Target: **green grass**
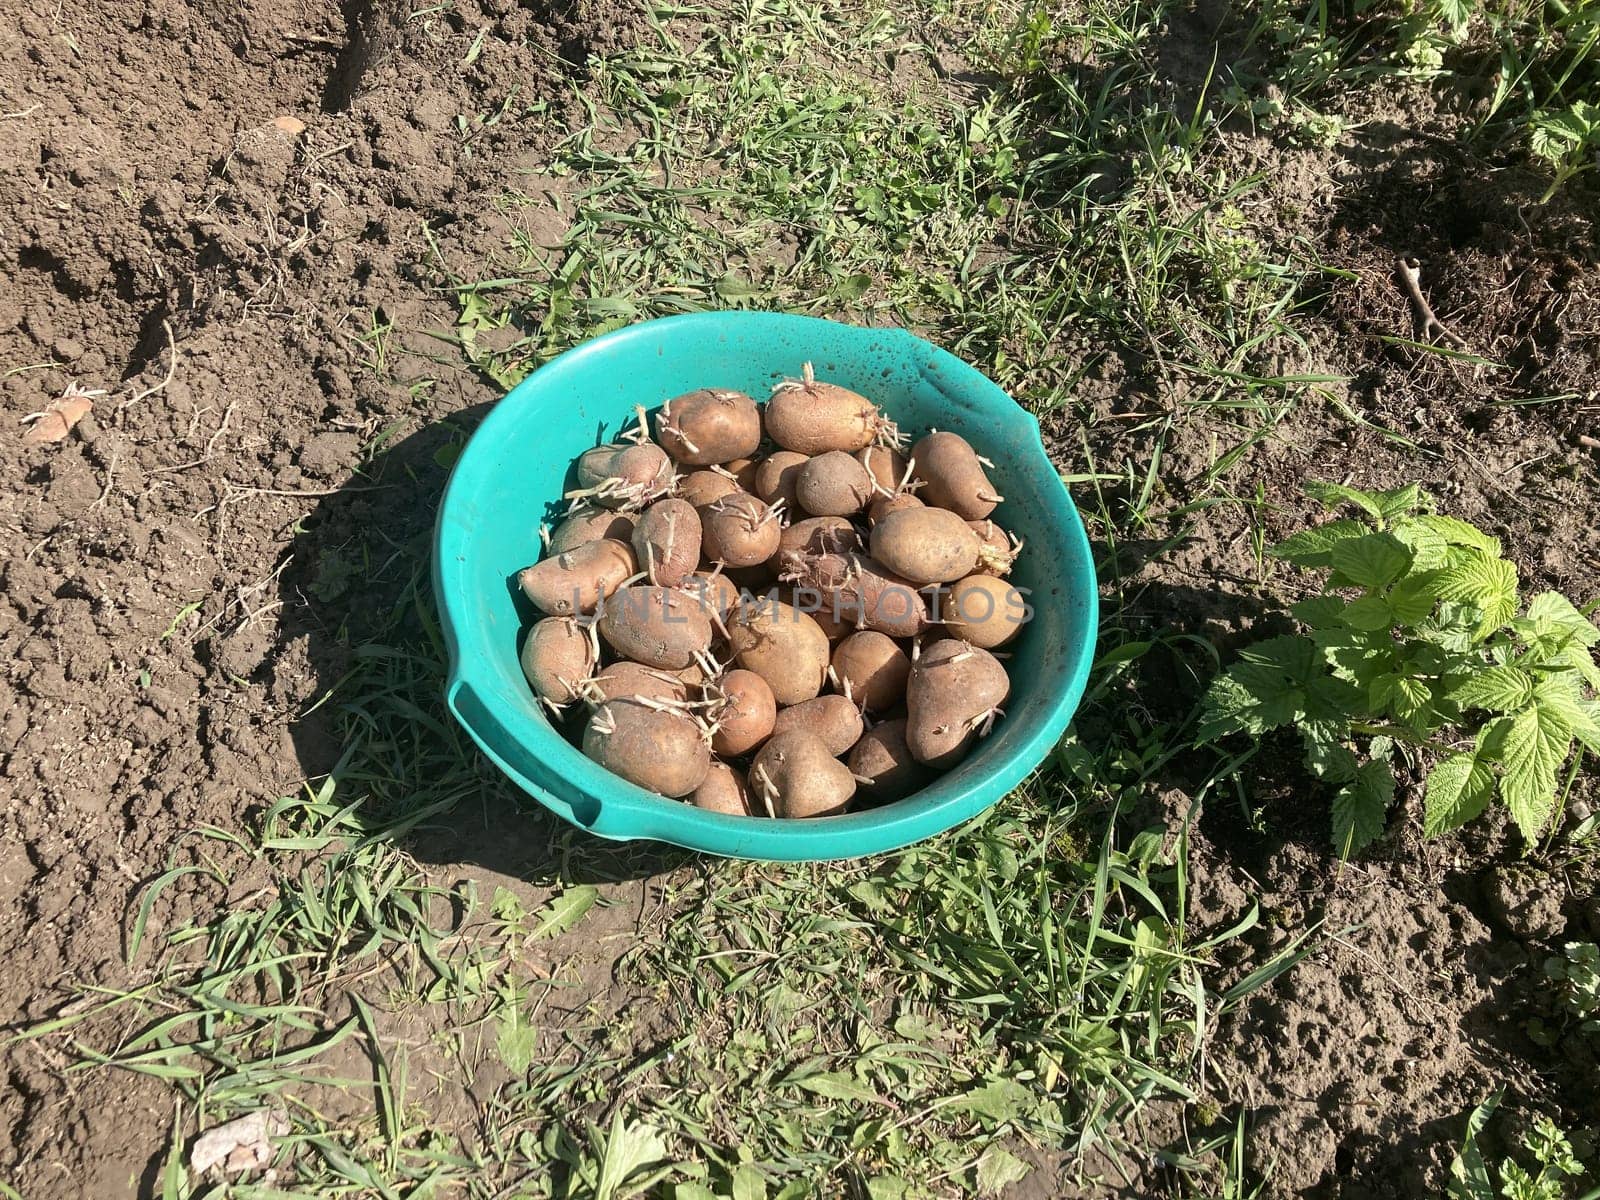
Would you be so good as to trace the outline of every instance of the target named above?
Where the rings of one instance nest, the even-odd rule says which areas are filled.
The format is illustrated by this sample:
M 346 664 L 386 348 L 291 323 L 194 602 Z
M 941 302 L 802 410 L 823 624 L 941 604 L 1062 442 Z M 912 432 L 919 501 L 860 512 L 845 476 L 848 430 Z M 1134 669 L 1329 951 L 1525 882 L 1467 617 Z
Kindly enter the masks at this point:
M 1246 40 L 1248 52 L 1230 84 L 1230 94 L 1262 124 L 1307 143 L 1331 143 L 1344 131 L 1348 110 L 1343 102 L 1372 80 L 1409 80 L 1433 85 L 1446 108 L 1458 113 L 1460 143 L 1471 152 L 1501 162 L 1529 162 L 1550 177 L 1545 201 L 1575 177 L 1593 169 L 1600 146 L 1600 4 L 1592 0 L 1505 0 L 1479 4 L 1468 0 L 1429 0 L 1405 7 L 1321 0 L 1303 8 L 1274 2 L 1259 6 Z
M 346 739 L 339 769 L 239 828 L 195 830 L 129 916 L 129 982 L 21 1035 L 58 1044 L 81 1071 L 115 1069 L 159 1077 L 172 1088 L 168 1196 L 199 1195 L 180 1167 L 193 1132 L 269 1104 L 290 1119 L 275 1184 L 232 1185 L 226 1195 L 620 1197 L 909 1197 L 987 1194 L 1028 1173 L 1149 1156 L 1133 1118 L 1153 1098 L 1188 1106 L 1203 1129 L 1160 1161 L 1174 1195 L 1249 1195 L 1242 1131 L 1202 1071 L 1207 1042 L 1224 1012 L 1299 960 L 1303 939 L 1243 975 L 1217 961 L 1259 918 L 1201 937 L 1189 928 L 1188 838 L 1133 820 L 1187 739 L 1186 724 L 1145 710 L 1128 680 L 1145 655 L 1216 656 L 1206 643 L 1152 635 L 1111 595 L 1083 733 L 990 814 L 927 844 L 858 864 L 784 867 L 702 861 L 664 875 L 638 925 L 596 938 L 638 886 L 621 884 L 647 856 L 560 831 L 529 892 L 478 887 L 462 868 L 443 885 L 408 853 L 406 839 L 510 800 L 508 785 L 474 754 L 441 705 L 443 652 L 426 583 L 426 545 L 381 534 L 318 565 L 322 602 L 346 595 L 352 563 L 394 603 L 363 618 L 349 673 L 325 697 Z M 749 305 L 908 325 L 969 358 L 1042 414 L 1090 426 L 1108 417 L 1075 391 L 1109 354 L 1136 380 L 1149 457 L 1104 463 L 1063 445 L 1114 582 L 1122 543 L 1171 530 L 1161 476 L 1165 439 L 1179 422 L 1208 421 L 1217 445 L 1202 504 L 1252 505 L 1227 491 L 1229 477 L 1316 381 L 1271 370 L 1318 266 L 1305 247 L 1266 245 L 1260 179 L 1232 175 L 1216 129 L 1227 110 L 1212 78 L 1166 82 L 1153 55 L 1171 26 L 1162 5 L 1115 0 L 1059 17 L 958 3 L 857 15 L 853 5 L 751 3 L 664 7 L 655 38 L 599 63 L 573 99 L 588 112 L 547 164 L 571 223 L 553 251 L 516 239 L 474 278 L 439 274 L 461 311 L 448 339 L 491 396 L 567 347 L 631 320 L 700 308 Z M 432 1116 L 435 1079 L 486 1080 L 474 1117 Z M 356 352 L 380 374 L 398 352 L 388 326 L 372 317 Z M 970 88 L 942 82 L 929 64 L 958 48 L 988 77 Z M 1201 803 L 1239 764 L 1220 760 L 1192 798 Z M 195 923 L 174 923 L 170 898 L 199 895 Z M 362 1098 L 357 1117 L 331 1115 L 340 1091 Z M 366 470 L 381 481 L 387 460 L 378 445 Z M 507 212 L 542 199 L 508 190 Z M 508 100 L 494 120 L 528 116 Z

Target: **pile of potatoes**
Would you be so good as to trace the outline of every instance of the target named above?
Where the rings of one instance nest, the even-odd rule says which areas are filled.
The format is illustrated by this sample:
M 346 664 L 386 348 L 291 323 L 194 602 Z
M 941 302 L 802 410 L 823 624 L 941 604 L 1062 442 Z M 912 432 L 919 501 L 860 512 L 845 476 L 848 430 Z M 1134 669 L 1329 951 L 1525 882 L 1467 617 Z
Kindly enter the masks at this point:
M 642 407 L 633 433 L 580 455 L 565 518 L 540 530 L 547 555 L 518 574 L 517 585 L 542 616 L 528 632 L 519 656 L 529 684 L 595 762 L 641 787 L 721 813 L 786 818 L 814 817 L 904 798 L 959 762 L 1002 715 L 1010 684 L 1000 648 L 1015 637 L 1033 611 L 1006 578 L 1022 545 L 990 518 L 1001 501 L 972 445 L 951 432 L 930 432 L 907 451 L 898 428 L 871 401 L 849 389 L 815 379 L 808 363 L 800 379 L 779 383 L 763 408 L 745 393 L 711 386 L 676 397 L 659 409 L 652 436 Z

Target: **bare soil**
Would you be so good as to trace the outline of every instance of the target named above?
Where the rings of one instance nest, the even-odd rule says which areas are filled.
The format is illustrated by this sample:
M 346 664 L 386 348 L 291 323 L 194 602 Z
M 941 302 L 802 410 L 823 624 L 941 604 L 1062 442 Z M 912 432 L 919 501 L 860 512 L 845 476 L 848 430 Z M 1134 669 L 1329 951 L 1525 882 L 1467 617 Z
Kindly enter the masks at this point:
M 0 50 L 0 401 L 10 431 L 73 381 L 110 392 L 64 442 L 42 447 L 0 437 L 4 558 L 0 637 L 10 691 L 0 748 L 0 1021 L 44 1017 L 80 986 L 124 984 L 124 918 L 183 831 L 206 822 L 228 827 L 332 764 L 339 748 L 323 725 L 296 717 L 338 677 L 386 597 L 313 590 L 322 555 L 381 529 L 392 545 L 424 545 L 445 471 L 435 454 L 494 397 L 473 376 L 430 362 L 426 331 L 451 328 L 456 311 L 430 284 L 454 266 L 470 269 L 514 230 L 549 245 L 563 229 L 554 205 L 500 213 L 492 203 L 510 174 L 535 170 L 563 124 L 557 81 L 639 27 L 629 5 L 480 2 L 395 26 L 380 8 L 327 0 L 112 0 L 77 6 L 26 0 Z M 1293 413 L 1252 461 L 1283 535 L 1312 515 L 1297 486 L 1309 476 L 1380 486 L 1416 479 L 1517 549 L 1527 586 L 1598 596 L 1595 456 L 1574 438 L 1600 434 L 1600 278 L 1587 195 L 1536 206 L 1542 180 L 1477 163 L 1417 125 L 1378 113 L 1331 151 L 1294 150 L 1239 134 L 1238 150 L 1272 169 L 1274 207 L 1260 216 L 1262 237 L 1310 236 L 1348 277 L 1329 278 L 1300 369 L 1347 377 Z M 1572 1124 L 1600 1124 L 1592 1045 L 1537 1046 L 1523 1023 L 1551 1002 L 1538 988 L 1538 962 L 1564 940 L 1600 937 L 1594 863 L 1523 865 L 1512 835 L 1494 822 L 1459 845 L 1418 841 L 1414 785 L 1378 852 L 1342 867 L 1327 852 L 1327 798 L 1269 745 L 1249 813 L 1214 797 L 1201 817 L 1195 894 L 1203 923 L 1220 928 L 1258 901 L 1267 949 L 1322 921 L 1324 949 L 1233 1015 L 1217 1039 L 1210 1075 L 1217 1099 L 1258 1109 L 1254 1148 L 1283 1195 L 1403 1198 L 1436 1194 L 1445 1148 L 1470 1107 L 1497 1085 Z M 131 1074 L 70 1075 L 36 1043 L 2 1054 L 0 1172 L 31 1198 L 149 1194 L 171 1118 L 163 1085 Z M 1238 510 L 1211 510 L 1174 555 L 1112 564 L 1136 617 L 1236 644 L 1284 596 L 1260 588 Z M 505 829 L 520 818 L 492 797 L 453 843 L 422 847 L 424 861 L 511 882 L 529 870 Z M 1416 335 L 1392 269 L 1398 254 L 1418 255 L 1433 304 L 1471 350 L 1509 369 L 1482 372 L 1383 340 Z M 1208 431 L 1193 417 L 1176 430 L 1163 476 L 1180 502 L 1212 462 Z M 1154 382 L 1114 361 L 1084 393 L 1108 415 L 1157 398 Z M 1156 661 L 1139 700 L 1169 716 L 1188 704 L 1195 663 Z M 551 102 L 544 112 L 487 125 L 511 79 Z M 1107 460 L 1145 448 L 1121 421 L 1092 430 Z M 172 920 L 216 900 L 175 888 Z M 1168 809 L 1179 820 L 1189 779 L 1173 778 Z M 1077 459 L 1077 436 L 1061 437 L 1063 466 Z M 391 427 L 389 455 L 364 450 Z
M 1257 903 L 1265 919 L 1248 966 L 1317 924 L 1323 948 L 1225 1020 L 1211 1057 L 1217 1103 L 1245 1103 L 1255 1112 L 1250 1144 L 1258 1169 L 1274 1163 L 1273 1194 L 1360 1198 L 1439 1196 L 1469 1111 L 1499 1087 L 1525 1122 L 1544 1111 L 1573 1129 L 1600 1123 L 1595 1044 L 1576 1032 L 1549 1046 L 1529 1036 L 1533 1021 L 1559 1022 L 1542 964 L 1566 942 L 1600 936 L 1597 856 L 1526 856 L 1504 816 L 1493 815 L 1452 844 L 1421 839 L 1421 776 L 1402 781 L 1388 835 L 1355 863 L 1341 865 L 1329 846 L 1330 795 L 1299 768 L 1297 743 L 1288 735 L 1262 745 L 1245 796 L 1214 796 L 1198 814 L 1195 902 L 1201 928 L 1226 929 Z M 1285 354 L 1282 372 L 1343 376 L 1316 389 L 1232 479 L 1237 496 L 1264 489 L 1267 544 L 1323 517 L 1300 487 L 1313 478 L 1383 489 L 1417 481 L 1449 511 L 1496 534 L 1518 564 L 1526 595 L 1553 588 L 1584 602 L 1600 595 L 1596 453 L 1578 439 L 1600 427 L 1600 289 L 1591 194 L 1571 191 L 1541 206 L 1545 181 L 1519 166 L 1490 168 L 1420 126 L 1453 127 L 1424 88 L 1392 97 L 1332 150 L 1291 149 L 1241 137 L 1238 155 L 1267 171 L 1270 200 L 1251 220 L 1268 238 L 1310 237 L 1338 276 L 1309 297 L 1308 347 Z M 1191 532 L 1175 551 L 1146 563 L 1137 544 L 1107 558 L 1136 618 L 1153 632 L 1194 631 L 1225 651 L 1279 631 L 1285 605 L 1303 597 L 1308 581 L 1282 567 L 1262 586 L 1243 508 L 1224 506 L 1185 518 Z M 1211 675 L 1205 660 L 1171 657 L 1153 660 L 1127 698 L 1159 719 L 1182 719 Z M 1164 450 L 1163 485 L 1177 505 L 1198 498 L 1217 451 L 1215 430 L 1192 417 L 1181 419 Z M 1423 336 L 1395 270 L 1401 257 L 1420 260 L 1429 302 L 1472 355 L 1503 365 L 1494 369 L 1403 345 Z M 1113 359 L 1087 397 L 1106 416 L 1159 406 L 1160 386 Z M 1114 419 L 1097 426 L 1090 441 L 1102 463 L 1150 456 L 1153 434 L 1124 434 Z M 1177 772 L 1164 801 L 1173 828 L 1189 818 L 1196 780 Z M 1589 774 L 1578 779 L 1573 796 L 1593 808 L 1600 788 Z

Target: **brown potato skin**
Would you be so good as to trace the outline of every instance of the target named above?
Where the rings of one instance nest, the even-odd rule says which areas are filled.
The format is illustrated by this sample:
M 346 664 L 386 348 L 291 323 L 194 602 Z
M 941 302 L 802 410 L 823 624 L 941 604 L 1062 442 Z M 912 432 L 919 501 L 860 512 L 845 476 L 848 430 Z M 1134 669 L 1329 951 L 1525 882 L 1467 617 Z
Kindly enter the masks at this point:
M 682 591 L 654 585 L 633 585 L 620 590 L 606 600 L 598 622 L 601 635 L 619 655 L 645 665 L 664 669 L 677 670 L 690 666 L 697 652 L 709 650 L 712 638 L 712 628 L 705 610 L 695 598 Z
M 712 711 L 717 729 L 712 738 L 712 748 L 717 754 L 733 757 L 749 753 L 772 733 L 778 710 L 772 690 L 763 677 L 749 670 L 736 669 L 726 672 L 718 686 L 727 701 Z
M 849 753 L 846 762 L 864 797 L 881 802 L 903 799 L 931 782 L 936 773 L 918 762 L 912 755 L 906 741 L 907 719 L 898 718 L 882 722 L 866 731 Z
M 835 604 L 842 617 L 859 627 L 873 629 L 895 638 L 913 637 L 927 628 L 930 622 L 926 599 L 918 589 L 918 585 L 891 572 L 866 555 L 854 554 L 790 555 L 783 560 L 785 576 L 797 585 L 820 593 L 826 603 Z
M 876 494 L 883 498 L 885 494 L 894 494 L 906 476 L 908 460 L 898 449 L 882 446 L 870 446 L 857 452 L 855 458 L 867 470 Z
M 590 503 L 609 509 L 641 507 L 671 490 L 676 472 L 671 459 L 662 448 L 653 444 L 616 443 L 603 445 L 586 452 L 578 458 L 577 473 L 580 486 L 586 488 L 596 487 L 608 479 L 621 479 L 624 485 L 621 490 L 591 498 Z
M 674 460 L 684 465 L 703 466 L 723 463 L 753 454 L 760 444 L 762 432 L 761 418 L 754 400 L 745 393 L 725 388 L 702 388 L 678 396 L 667 402 L 656 416 L 657 439 Z
M 592 674 L 595 664 L 594 646 L 589 636 L 572 617 L 546 617 L 535 624 L 528 634 L 519 657 L 526 679 L 536 695 L 554 704 L 564 705 L 581 697 L 580 685 Z
M 782 450 L 773 453 L 759 463 L 755 475 L 754 494 L 769 505 L 776 505 L 781 499 L 790 513 L 796 512 L 798 508 L 796 489 L 800 471 L 810 459 L 807 455 Z
M 680 483 L 680 496 L 699 511 L 722 497 L 741 490 L 736 480 L 713 470 L 696 470 L 685 476 Z
M 706 776 L 690 797 L 691 802 L 699 809 L 735 816 L 757 815 L 751 806 L 752 800 L 743 774 L 726 764 L 713 761 Z
M 794 381 L 775 389 L 764 413 L 767 435 L 783 449 L 810 456 L 836 451 L 855 453 L 872 443 L 882 423 L 882 417 L 875 405 L 861 395 L 841 386 L 819 381 L 804 382 Z
M 777 588 L 777 597 L 784 603 L 789 604 L 810 616 L 823 631 L 830 643 L 838 642 L 855 631 L 854 617 L 843 614 L 842 605 L 840 615 L 835 617 L 831 598 L 814 589 L 784 585 Z
M 951 637 L 926 646 L 909 674 L 907 690 L 907 745 L 916 761 L 945 771 L 963 759 L 979 735 L 969 722 L 1003 705 L 1009 694 L 1009 679 L 1002 664 L 987 651 Z
M 740 490 L 756 494 L 755 483 L 759 467 L 763 459 L 755 457 L 741 457 L 722 464 L 722 469 L 732 475 Z
M 870 629 L 851 633 L 834 648 L 832 666 L 842 691 L 848 683 L 848 694 L 869 712 L 882 712 L 903 701 L 911 665 L 910 657 L 904 649 L 887 635 Z
M 973 571 L 981 545 L 977 535 L 962 517 L 946 509 L 920 506 L 890 513 L 873 525 L 870 536 L 871 555 L 889 569 L 920 585 L 950 582 L 962 579 Z
M 599 539 L 547 558 L 517 574 L 518 585 L 530 602 L 544 614 L 559 616 L 593 612 L 603 599 L 616 591 L 626 579 L 636 573 L 636 561 L 630 544 L 612 539 Z
M 869 523 L 875 525 L 890 513 L 903 510 L 924 507 L 923 502 L 915 495 L 908 491 L 890 496 L 880 496 L 870 506 L 868 512 Z
M 753 567 L 765 563 L 776 554 L 782 533 L 781 522 L 764 502 L 748 493 L 738 492 L 723 497 L 706 508 L 702 519 L 703 553 L 708 560 L 736 568 Z
M 747 778 L 754 805 L 764 807 L 765 782 L 777 793 L 772 799 L 776 816 L 788 818 L 806 818 L 843 812 L 855 793 L 855 781 L 847 767 L 829 752 L 828 747 L 813 733 L 799 729 L 772 736 L 756 755 Z
M 842 451 L 830 451 L 812 458 L 800 469 L 796 480 L 795 493 L 798 507 L 813 516 L 848 516 L 863 510 L 872 497 L 872 479 L 865 467 L 852 456 Z
M 630 543 L 635 522 L 631 514 L 620 513 L 597 507 L 584 506 L 561 521 L 551 533 L 547 555 L 559 554 L 589 542 L 606 538 Z
M 808 730 L 817 736 L 835 758 L 845 755 L 863 734 L 864 726 L 861 710 L 843 695 L 827 694 L 785 708 L 777 712 L 772 731 L 773 736 L 794 729 Z
M 829 658 L 829 642 L 821 627 L 810 615 L 777 601 L 762 599 L 742 605 L 729 619 L 730 641 L 738 665 L 761 676 L 768 683 L 779 706 L 787 706 L 810 699 L 821 693 Z
M 927 435 L 916 443 L 912 451 L 917 476 L 926 483 L 919 496 L 926 505 L 952 510 L 968 521 L 987 518 L 998 505 L 997 493 L 971 445 L 958 435 L 950 432 L 939 432 Z
M 688 718 L 677 713 L 653 709 L 634 700 L 618 699 L 599 706 L 590 718 L 583 737 L 583 753 L 608 770 L 641 787 L 671 797 L 689 796 L 703 781 L 710 767 L 710 750 L 698 726 Z M 614 732 L 603 732 L 607 720 L 614 726 Z
M 700 561 L 702 534 L 701 516 L 690 503 L 683 499 L 667 498 L 655 502 L 641 514 L 634 528 L 631 539 L 637 562 L 651 572 L 652 582 L 666 586 L 678 586 L 692 574 Z
M 710 614 L 713 610 L 719 619 L 725 622 L 728 613 L 740 602 L 740 591 L 738 585 L 721 572 L 695 571 L 679 588 L 702 603 Z
M 993 649 L 1008 644 L 1023 630 L 1028 612 L 1026 599 L 1010 582 L 999 576 L 976 573 L 955 583 L 948 593 L 940 596 L 940 614 L 947 632 L 980 648 Z
M 801 553 L 805 554 L 844 553 L 862 548 L 860 535 L 853 524 L 844 516 L 818 516 L 795 521 L 781 532 L 778 553 Z
M 620 698 L 641 698 L 683 702 L 689 698 L 689 686 L 674 673 L 627 660 L 623 660 L 606 667 L 594 675 L 590 692 L 593 702 L 597 704 Z

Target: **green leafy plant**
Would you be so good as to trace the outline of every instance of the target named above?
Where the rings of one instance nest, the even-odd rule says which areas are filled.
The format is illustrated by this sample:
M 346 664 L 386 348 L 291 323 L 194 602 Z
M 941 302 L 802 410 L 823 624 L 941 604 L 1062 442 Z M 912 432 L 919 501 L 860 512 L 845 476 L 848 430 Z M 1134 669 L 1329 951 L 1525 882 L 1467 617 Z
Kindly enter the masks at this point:
M 1564 945 L 1562 956 L 1552 956 L 1545 961 L 1545 976 L 1560 986 L 1563 1005 L 1579 1023 L 1579 1027 L 1584 1033 L 1600 1035 L 1600 946 L 1593 942 L 1583 943 L 1574 942 Z
M 1470 1113 L 1462 1145 L 1452 1162 L 1447 1195 L 1453 1200 L 1565 1200 L 1572 1193 L 1567 1184 L 1586 1174 L 1573 1140 L 1554 1120 L 1542 1114 L 1535 1117 L 1520 1139 L 1520 1156 L 1506 1156 L 1496 1167 L 1484 1157 L 1478 1141 L 1503 1099 L 1503 1091 L 1497 1091 Z
M 1436 836 L 1479 816 L 1497 795 L 1531 843 L 1556 813 L 1562 769 L 1569 764 L 1568 785 L 1579 766 L 1572 746 L 1600 755 L 1600 671 L 1591 651 L 1600 633 L 1587 614 L 1557 592 L 1543 592 L 1521 606 L 1516 566 L 1504 557 L 1499 541 L 1460 519 L 1434 513 L 1428 497 L 1416 485 L 1375 493 L 1335 484 L 1315 483 L 1306 492 L 1330 509 L 1348 506 L 1358 513 L 1309 528 L 1272 547 L 1270 554 L 1304 569 L 1327 571 L 1320 592 L 1290 607 L 1303 632 L 1267 639 L 1249 648 L 1208 690 L 1198 741 L 1292 726 L 1301 733 L 1307 767 L 1320 779 L 1339 788 L 1333 804 L 1332 833 L 1340 854 L 1347 857 L 1380 835 L 1395 791 L 1395 755 L 1430 764 L 1425 791 L 1425 832 Z
M 1556 176 L 1544 197 L 1547 201 L 1561 185 L 1582 171 L 1593 167 L 1600 158 L 1600 105 L 1580 100 L 1562 108 L 1535 111 L 1532 118 L 1530 146 L 1534 154 L 1555 168 Z

